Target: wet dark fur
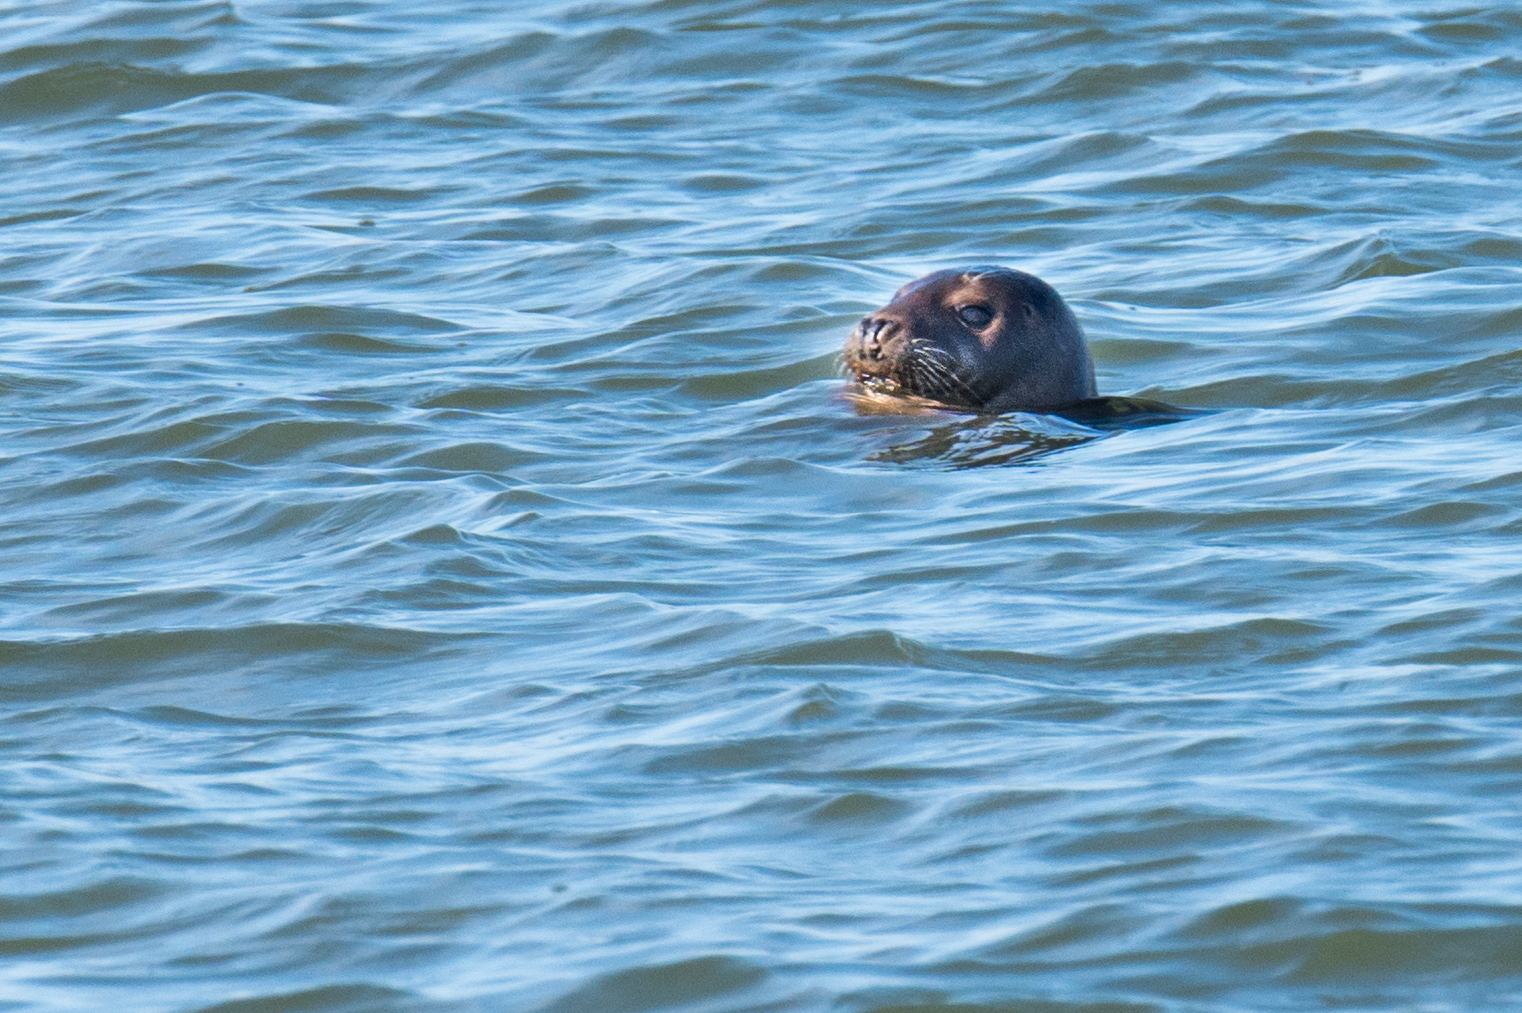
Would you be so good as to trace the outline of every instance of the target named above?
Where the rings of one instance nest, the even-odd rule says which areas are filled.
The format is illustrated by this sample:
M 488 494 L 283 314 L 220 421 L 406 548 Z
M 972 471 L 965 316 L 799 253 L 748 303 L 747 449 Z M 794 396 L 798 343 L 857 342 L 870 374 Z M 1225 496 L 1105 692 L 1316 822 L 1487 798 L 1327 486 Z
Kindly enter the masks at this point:
M 844 359 L 847 370 L 867 387 L 906 393 L 951 407 L 983 413 L 1018 411 L 1055 411 L 1096 397 L 1094 370 L 1081 329 L 1062 298 L 1048 284 L 1029 274 L 1001 267 L 974 267 L 933 273 L 902 287 L 886 306 L 862 319 L 845 342 Z

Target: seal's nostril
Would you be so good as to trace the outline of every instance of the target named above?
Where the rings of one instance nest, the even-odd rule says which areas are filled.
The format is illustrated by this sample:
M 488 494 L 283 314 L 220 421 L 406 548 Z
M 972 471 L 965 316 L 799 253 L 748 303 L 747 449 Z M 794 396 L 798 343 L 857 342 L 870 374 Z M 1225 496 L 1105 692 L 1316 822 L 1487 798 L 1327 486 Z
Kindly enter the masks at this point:
M 891 328 L 891 321 L 876 316 L 864 318 L 859 326 L 861 330 L 863 345 L 868 354 L 874 358 L 881 358 L 881 347 L 887 333 Z

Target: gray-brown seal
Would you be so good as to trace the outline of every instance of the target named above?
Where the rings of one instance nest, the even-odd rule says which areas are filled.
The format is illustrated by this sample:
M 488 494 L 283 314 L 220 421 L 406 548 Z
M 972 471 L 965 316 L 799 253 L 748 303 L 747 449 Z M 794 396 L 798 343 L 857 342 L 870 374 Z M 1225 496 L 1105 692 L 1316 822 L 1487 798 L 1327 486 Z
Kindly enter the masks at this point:
M 1008 268 L 980 266 L 934 272 L 900 288 L 887 305 L 864 318 L 852 331 L 845 345 L 845 366 L 854 377 L 867 386 L 905 393 L 953 408 L 993 414 L 1014 411 L 1053 412 L 1097 397 L 1093 365 L 1079 324 L 1057 291 L 1035 276 Z

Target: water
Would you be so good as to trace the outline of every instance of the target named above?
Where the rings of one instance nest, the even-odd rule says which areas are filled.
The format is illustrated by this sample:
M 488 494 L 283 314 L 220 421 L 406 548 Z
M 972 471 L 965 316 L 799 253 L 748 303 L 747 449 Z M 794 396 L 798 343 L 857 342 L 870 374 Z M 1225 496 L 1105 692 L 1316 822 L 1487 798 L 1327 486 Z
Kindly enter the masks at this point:
M 848 1011 L 1103 1013 L 1522 1009 L 1522 614 L 1522 427 L 1522 69 L 1515 7 L 1261 2 L 839 5 L 796 0 L 631 3 L 83 2 L 0 4 L 0 1009 L 23 1011 Z M 872 414 L 843 397 L 835 356 L 851 323 L 923 271 L 981 261 L 1032 270 L 1065 294 L 1090 337 L 1101 390 L 1205 410 L 1175 424 L 1097 429 L 1071 420 Z

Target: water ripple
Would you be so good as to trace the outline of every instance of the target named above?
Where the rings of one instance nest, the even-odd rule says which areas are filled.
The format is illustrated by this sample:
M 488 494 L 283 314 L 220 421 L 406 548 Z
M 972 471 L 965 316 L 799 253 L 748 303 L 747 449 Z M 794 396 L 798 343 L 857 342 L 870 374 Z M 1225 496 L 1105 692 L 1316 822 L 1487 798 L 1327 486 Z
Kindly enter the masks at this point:
M 127 0 L 0 7 L 0 473 L 0 749 L 9 775 L 0 796 L 0 1005 L 19 1010 L 532 1010 L 1163 1011 L 1497 1009 L 1516 991 L 1518 741 L 1519 323 L 1517 12 L 1505 6 L 1194 4 L 1185 9 L 1083 4 L 1056 12 L 983 1 L 846 9 L 809 0 L 388 4 Z M 1085 324 L 1103 394 L 1163 404 L 1116 418 L 911 414 L 842 392 L 837 356 L 845 331 L 903 282 L 935 266 L 1006 262 L 1049 278 Z

